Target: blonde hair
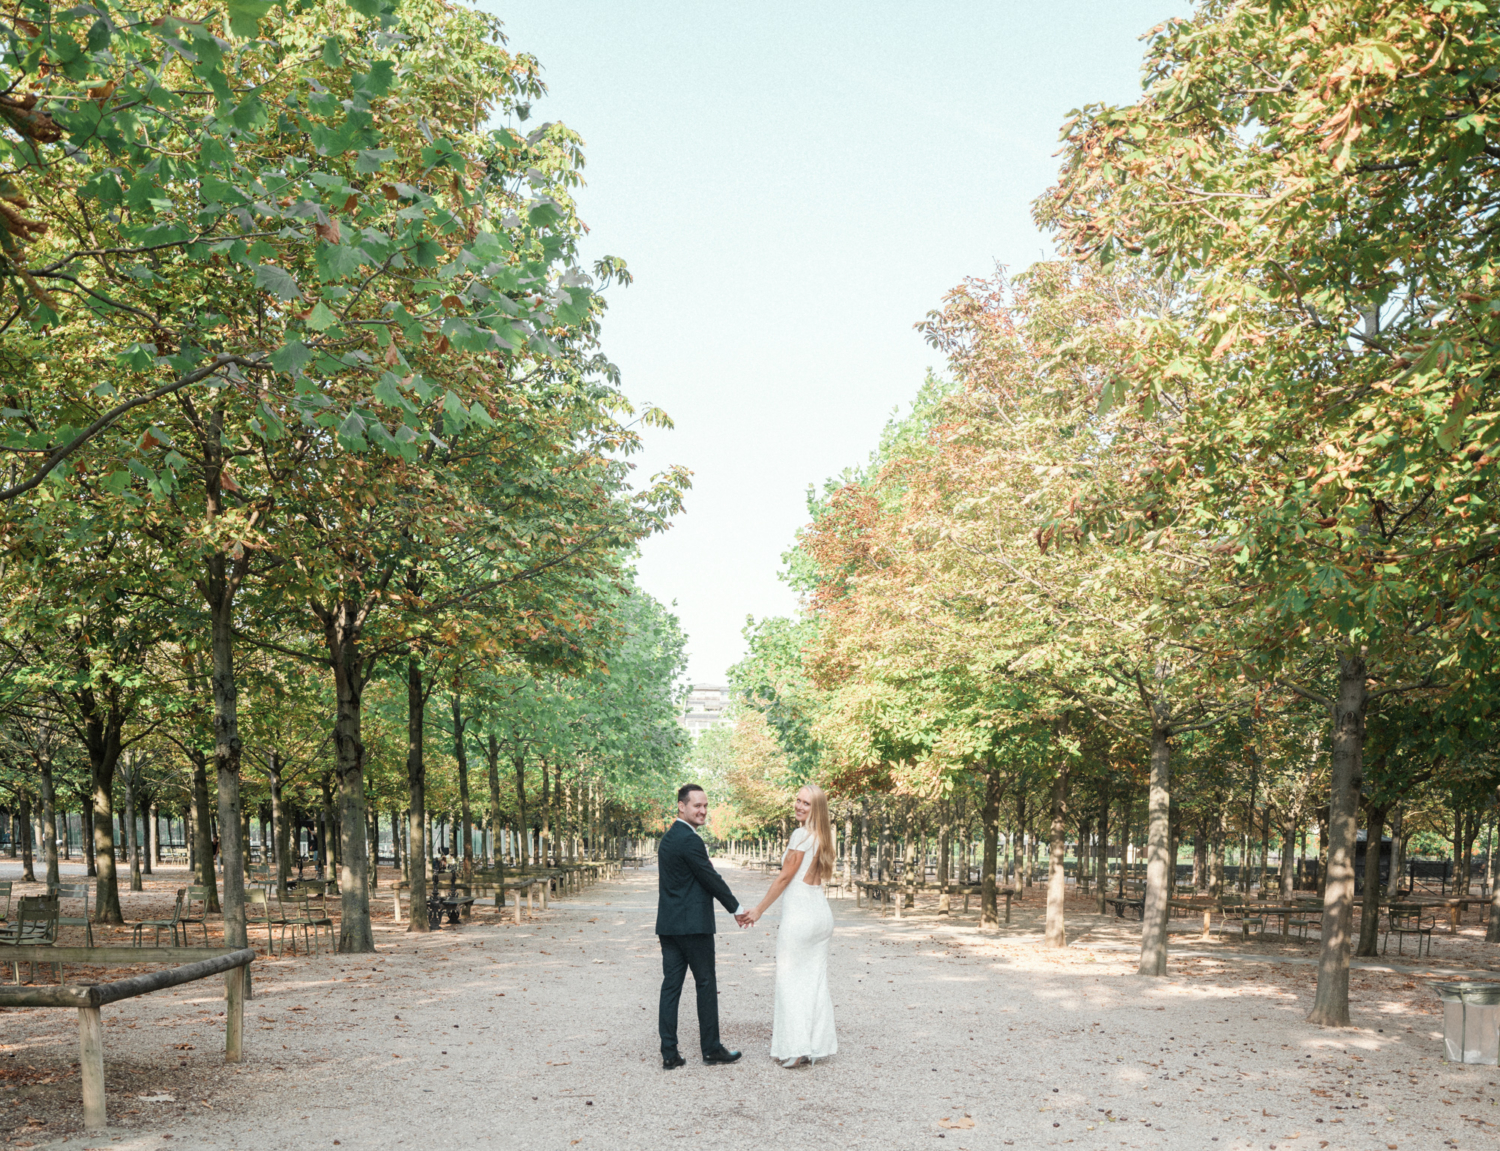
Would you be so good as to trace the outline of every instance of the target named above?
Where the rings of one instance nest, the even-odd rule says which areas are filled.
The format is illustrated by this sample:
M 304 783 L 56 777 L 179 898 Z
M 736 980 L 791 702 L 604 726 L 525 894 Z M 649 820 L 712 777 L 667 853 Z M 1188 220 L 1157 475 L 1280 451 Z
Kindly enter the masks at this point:
M 817 856 L 810 869 L 821 884 L 833 877 L 835 866 L 835 849 L 827 795 L 819 785 L 807 782 L 800 790 L 808 794 L 810 809 L 805 828 L 817 842 Z

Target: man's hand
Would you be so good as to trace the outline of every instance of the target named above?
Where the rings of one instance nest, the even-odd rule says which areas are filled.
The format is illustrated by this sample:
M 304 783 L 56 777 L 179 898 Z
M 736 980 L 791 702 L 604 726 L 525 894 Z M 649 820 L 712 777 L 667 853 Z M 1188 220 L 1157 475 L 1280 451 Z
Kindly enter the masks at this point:
M 746 928 L 753 924 L 755 921 L 749 913 L 741 913 L 735 915 L 735 919 L 738 925 L 742 928 Z

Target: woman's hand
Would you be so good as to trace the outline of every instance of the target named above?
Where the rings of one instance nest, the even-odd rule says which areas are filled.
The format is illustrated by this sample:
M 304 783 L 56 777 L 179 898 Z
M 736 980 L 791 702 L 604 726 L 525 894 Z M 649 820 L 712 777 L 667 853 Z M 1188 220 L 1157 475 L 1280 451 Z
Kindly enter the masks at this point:
M 746 913 L 746 917 L 752 925 L 756 924 L 763 914 L 763 909 L 757 908 Z

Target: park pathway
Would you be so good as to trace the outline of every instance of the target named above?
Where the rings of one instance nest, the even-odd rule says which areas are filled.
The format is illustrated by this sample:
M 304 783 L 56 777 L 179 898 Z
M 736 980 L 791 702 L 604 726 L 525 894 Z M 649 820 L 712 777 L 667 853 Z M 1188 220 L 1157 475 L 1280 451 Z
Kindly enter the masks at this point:
M 186 995 L 132 1000 L 106 1012 L 111 1117 L 122 1126 L 36 1147 L 256 1151 L 272 1147 L 440 1150 L 466 1148 L 631 1150 L 678 1145 L 715 1149 L 1044 1147 L 1405 1151 L 1493 1146 L 1500 1120 L 1495 1069 L 1443 1065 L 1427 992 L 1399 974 L 1361 973 L 1353 996 L 1360 1029 L 1329 1033 L 1305 1025 L 1311 973 L 1294 965 L 1239 965 L 1201 958 L 1177 962 L 1169 979 L 1147 982 L 1134 976 L 1132 957 L 1083 945 L 1047 954 L 1036 947 L 1036 911 L 1021 910 L 1007 934 L 981 937 L 971 921 L 881 918 L 837 899 L 831 977 L 841 1052 L 827 1063 L 788 1072 L 768 1059 L 774 976 L 775 913 L 745 932 L 720 911 L 719 963 L 724 1040 L 746 1052 L 740 1065 L 661 1071 L 654 1025 L 660 960 L 654 936 L 655 872 L 647 869 L 560 903 L 522 926 L 487 921 L 423 938 L 380 924 L 377 955 L 258 963 L 257 997 L 247 1008 L 246 1065 L 227 1069 L 218 1061 L 219 1003 Z M 72 1021 L 6 1015 L 5 1045 L 26 1061 L 76 1058 L 64 1046 Z M 726 879 L 748 905 L 765 889 L 766 877 L 725 868 Z M 697 1048 L 689 985 L 683 999 L 683 1051 Z M 1076 926 L 1112 935 L 1106 922 L 1088 917 Z M 184 1086 L 172 1088 L 178 1058 Z

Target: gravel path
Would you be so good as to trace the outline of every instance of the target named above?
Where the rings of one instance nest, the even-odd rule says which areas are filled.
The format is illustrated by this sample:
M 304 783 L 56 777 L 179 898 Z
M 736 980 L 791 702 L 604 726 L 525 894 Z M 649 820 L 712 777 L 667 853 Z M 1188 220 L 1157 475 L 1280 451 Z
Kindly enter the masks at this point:
M 1356 971 L 1352 998 L 1359 1029 L 1330 1033 L 1305 1024 L 1314 973 L 1301 963 L 1266 963 L 1228 947 L 1174 959 L 1168 979 L 1145 982 L 1134 975 L 1128 927 L 1069 908 L 1074 945 L 1059 954 L 1039 949 L 1039 892 L 1001 935 L 979 935 L 972 915 L 948 920 L 923 911 L 897 922 L 837 899 L 831 973 L 841 1052 L 828 1063 L 787 1072 L 768 1059 L 774 968 L 775 915 L 743 933 L 722 913 L 719 959 L 724 1040 L 747 1053 L 740 1065 L 661 1071 L 654 1025 L 660 959 L 653 934 L 655 871 L 647 870 L 558 903 L 521 926 L 487 921 L 423 938 L 378 920 L 377 955 L 258 962 L 255 1000 L 247 1006 L 246 1064 L 223 1066 L 221 1002 L 206 983 L 105 1009 L 111 1131 L 59 1140 L 21 1122 L 31 1101 L 78 1107 L 74 1019 L 68 1011 L 0 1012 L 0 1141 L 45 1148 L 208 1148 L 259 1151 L 264 1147 L 646 1149 L 686 1141 L 695 1147 L 1051 1147 L 1372 1151 L 1494 1147 L 1500 1116 L 1496 1067 L 1453 1067 L 1442 1062 L 1435 998 L 1411 969 Z M 746 903 L 764 889 L 766 877 L 722 868 Z M 684 994 L 682 1048 L 697 1050 L 690 986 Z

